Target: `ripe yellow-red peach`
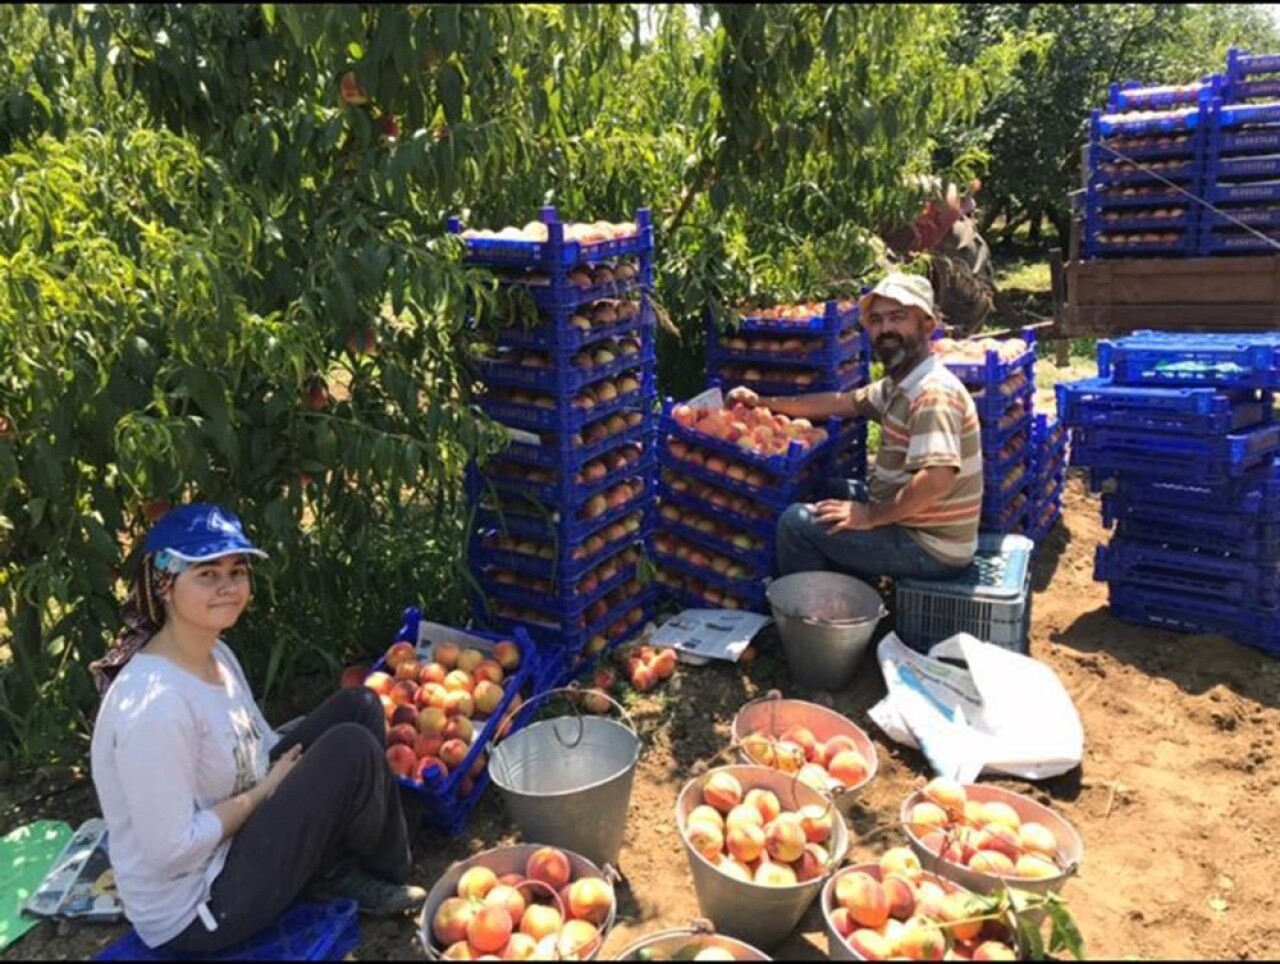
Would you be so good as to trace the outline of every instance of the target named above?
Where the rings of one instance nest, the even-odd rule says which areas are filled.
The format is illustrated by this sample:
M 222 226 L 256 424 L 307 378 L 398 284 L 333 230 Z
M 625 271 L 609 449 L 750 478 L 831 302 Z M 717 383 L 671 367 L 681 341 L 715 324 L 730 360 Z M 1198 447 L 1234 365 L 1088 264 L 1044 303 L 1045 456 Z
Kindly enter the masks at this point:
M 741 784 L 732 774 L 725 772 L 718 772 L 710 775 L 703 787 L 702 794 L 704 802 L 710 805 L 723 814 L 727 814 L 736 806 L 742 802 L 744 792 Z
M 569 885 L 566 912 L 574 918 L 587 921 L 595 925 L 601 925 L 606 919 L 613 906 L 613 890 L 604 879 L 594 876 L 583 876 Z
M 854 921 L 863 927 L 878 928 L 889 918 L 889 904 L 883 886 L 866 872 L 854 871 L 842 875 L 838 878 L 834 889 L 836 902 L 847 910 Z
M 467 928 L 470 921 L 475 915 L 478 908 L 470 900 L 459 897 L 450 897 L 443 901 L 437 909 L 432 921 L 432 934 L 440 944 L 446 947 L 467 939 Z
M 527 861 L 525 873 L 527 878 L 544 883 L 558 891 L 571 880 L 571 866 L 567 855 L 557 848 L 546 846 L 538 849 L 531 854 Z

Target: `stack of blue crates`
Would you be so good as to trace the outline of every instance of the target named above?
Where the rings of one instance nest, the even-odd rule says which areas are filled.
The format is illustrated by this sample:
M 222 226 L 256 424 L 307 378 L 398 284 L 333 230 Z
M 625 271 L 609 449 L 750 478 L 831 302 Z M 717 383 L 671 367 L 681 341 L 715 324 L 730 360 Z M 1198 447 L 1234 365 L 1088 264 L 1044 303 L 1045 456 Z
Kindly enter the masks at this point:
M 1273 390 L 1280 388 L 1280 335 L 1178 334 L 1144 331 L 1099 345 L 1099 378 L 1057 385 L 1060 418 L 1071 427 L 1071 462 L 1091 469 L 1093 489 L 1114 485 L 1103 497 L 1104 521 L 1117 529 L 1109 545 L 1097 547 L 1095 578 L 1109 583 L 1112 613 L 1123 620 L 1191 632 L 1216 632 L 1280 656 L 1280 468 L 1280 423 L 1275 420 Z
M 871 356 L 869 339 L 860 322 L 857 300 L 831 300 L 820 303 L 757 310 L 735 319 L 731 326 L 719 326 L 709 312 L 707 318 L 707 365 L 709 386 L 728 390 L 741 384 L 767 396 L 795 396 L 814 392 L 847 391 L 869 384 Z M 865 480 L 867 461 L 867 420 L 853 418 L 842 425 L 837 443 L 831 447 L 825 471 L 831 476 Z
M 1191 256 L 1197 254 L 1200 242 L 1200 206 L 1194 199 L 1200 197 L 1205 170 L 1211 106 L 1219 81 L 1215 76 L 1199 84 L 1172 86 L 1112 85 L 1107 110 L 1091 113 L 1082 257 L 1088 259 L 1111 257 Z
M 542 208 L 537 241 L 525 235 L 478 237 L 452 218 L 448 228 L 467 242 L 467 262 L 494 268 L 505 285 L 520 286 L 529 313 L 498 331 L 477 367 L 480 409 L 506 429 L 511 441 L 496 457 L 467 468 L 467 488 L 473 519 L 468 547 L 470 571 L 477 588 L 472 600 L 478 623 L 502 634 L 523 626 L 549 659 L 558 656 L 566 679 L 605 649 L 635 635 L 652 616 L 656 591 L 641 576 L 656 517 L 656 427 L 655 330 L 651 296 L 654 242 L 649 210 L 638 210 L 631 232 L 570 241 L 554 207 Z
M 1227 70 L 1220 97 L 1214 106 L 1209 133 L 1205 180 L 1205 197 L 1217 210 L 1207 210 L 1202 214 L 1200 253 L 1204 255 L 1269 253 L 1280 250 L 1280 55 L 1249 55 L 1234 49 L 1228 52 Z M 1263 103 L 1252 103 L 1256 98 L 1267 98 Z
M 1035 335 L 1033 330 L 1025 329 L 1018 335 L 1022 345 L 1012 353 L 993 343 L 981 346 L 981 358 L 960 354 L 941 339 L 936 349 L 943 364 L 964 383 L 974 398 L 981 426 L 984 481 L 983 509 L 980 524 L 981 532 L 996 534 L 1022 533 L 1027 530 L 1032 491 L 1034 447 L 1032 433 L 1035 385 Z
M 1051 415 L 1039 413 L 1033 416 L 1031 437 L 1032 449 L 1032 481 L 1029 496 L 1026 535 L 1037 543 L 1046 537 L 1061 516 L 1062 504 L 1068 457 L 1067 453 L 1069 437 L 1064 422 Z
M 653 545 L 658 580 L 684 608 L 737 608 L 764 613 L 770 612 L 764 589 L 774 569 L 777 519 L 791 503 L 812 500 L 828 476 L 831 452 L 839 442 L 839 419 L 828 420 L 826 440 L 806 447 L 793 440 L 785 454 L 764 455 L 678 422 L 672 414 L 677 405 L 668 398 L 660 426 L 659 522 Z

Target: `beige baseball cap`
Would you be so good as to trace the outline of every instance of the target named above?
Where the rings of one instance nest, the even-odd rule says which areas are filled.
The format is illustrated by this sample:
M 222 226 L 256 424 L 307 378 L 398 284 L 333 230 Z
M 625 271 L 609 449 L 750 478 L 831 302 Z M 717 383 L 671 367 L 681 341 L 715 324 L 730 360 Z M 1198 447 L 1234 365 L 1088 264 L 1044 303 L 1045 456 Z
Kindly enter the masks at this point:
M 878 296 L 897 302 L 903 305 L 917 307 L 936 320 L 934 305 L 934 293 L 930 281 L 924 276 L 899 273 L 892 273 L 880 280 L 871 291 L 861 297 L 859 301 L 860 313 L 865 316 L 873 299 Z

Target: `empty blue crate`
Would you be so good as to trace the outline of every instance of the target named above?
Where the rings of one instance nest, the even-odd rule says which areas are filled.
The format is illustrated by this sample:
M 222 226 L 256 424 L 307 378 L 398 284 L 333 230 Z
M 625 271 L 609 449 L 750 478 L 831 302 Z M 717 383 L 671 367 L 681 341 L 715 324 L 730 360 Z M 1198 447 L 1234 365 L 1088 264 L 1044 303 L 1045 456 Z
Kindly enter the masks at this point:
M 1263 466 L 1224 485 L 1199 484 L 1182 479 L 1168 481 L 1143 479 L 1138 477 L 1121 477 L 1117 483 L 1115 495 L 1131 504 L 1148 503 L 1174 509 L 1184 509 L 1194 512 L 1239 514 L 1264 519 L 1280 516 L 1280 460 Z
M 341 961 L 356 948 L 360 940 L 356 900 L 341 899 L 326 903 L 297 901 L 289 906 L 274 923 L 258 934 L 217 954 L 184 954 L 154 950 L 146 945 L 133 928 L 95 957 L 96 961 L 285 961 Z
M 1112 427 L 1205 436 L 1227 434 L 1270 422 L 1273 416 L 1272 393 L 1247 390 L 1227 391 L 1211 388 L 1154 387 L 1115 384 L 1111 378 L 1092 378 L 1056 384 L 1055 388 L 1058 410 L 1064 422 L 1076 427 Z
M 997 536 L 981 534 L 975 560 L 961 576 L 949 581 L 895 580 L 896 632 L 906 645 L 922 653 L 932 645 L 959 632 L 966 632 L 981 640 L 1021 653 L 1027 653 L 1030 618 L 1030 559 L 1034 544 L 1024 536 L 1012 535 Z
M 1109 586 L 1109 605 L 1113 616 L 1124 621 L 1187 634 L 1220 634 L 1272 656 L 1280 656 L 1280 611 L 1272 609 L 1257 609 L 1241 607 L 1235 604 L 1157 589 L 1114 583 Z
M 1271 424 L 1238 433 L 1219 436 L 1197 437 L 1108 428 L 1075 429 L 1071 447 L 1071 463 L 1102 472 L 1131 472 L 1137 475 L 1211 484 L 1219 484 L 1244 475 L 1267 464 L 1280 449 L 1280 424 Z
M 1117 384 L 1177 387 L 1188 386 L 1252 389 L 1280 389 L 1280 334 L 1188 334 L 1151 331 L 1139 331 L 1118 339 L 1099 341 L 1097 351 L 1099 374 Z
M 1109 545 L 1096 546 L 1094 575 L 1095 581 L 1124 583 L 1231 601 L 1243 606 L 1272 608 L 1280 603 L 1280 568 L 1273 564 L 1259 563 L 1173 547 L 1164 544 L 1131 540 L 1116 536 Z
M 1193 548 L 1259 563 L 1271 564 L 1280 563 L 1280 506 L 1276 506 L 1267 514 L 1235 512 L 1229 504 L 1216 509 L 1199 510 L 1135 500 L 1118 492 L 1104 494 L 1102 498 L 1103 522 L 1106 527 L 1117 526 L 1117 534 L 1124 539 L 1166 543 L 1172 547 Z

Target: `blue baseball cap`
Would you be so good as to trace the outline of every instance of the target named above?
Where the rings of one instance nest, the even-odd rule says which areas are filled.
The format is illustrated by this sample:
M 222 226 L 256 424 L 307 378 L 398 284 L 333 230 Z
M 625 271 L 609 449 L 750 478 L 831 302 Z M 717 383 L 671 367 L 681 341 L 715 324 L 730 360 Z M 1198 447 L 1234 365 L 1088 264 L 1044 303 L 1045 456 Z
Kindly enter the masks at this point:
M 240 521 L 231 511 L 206 502 L 176 506 L 165 514 L 148 533 L 144 545 L 144 553 L 166 552 L 188 563 L 199 563 L 234 554 L 250 554 L 265 558 L 267 554 L 250 543 L 245 535 Z

